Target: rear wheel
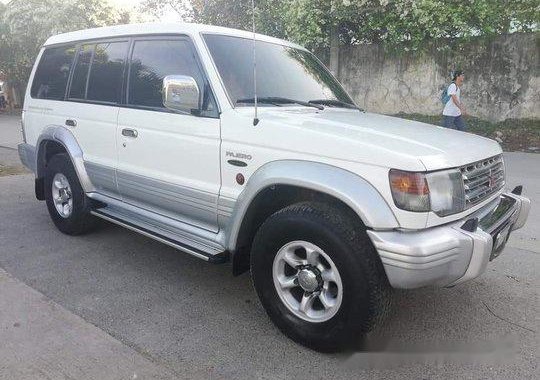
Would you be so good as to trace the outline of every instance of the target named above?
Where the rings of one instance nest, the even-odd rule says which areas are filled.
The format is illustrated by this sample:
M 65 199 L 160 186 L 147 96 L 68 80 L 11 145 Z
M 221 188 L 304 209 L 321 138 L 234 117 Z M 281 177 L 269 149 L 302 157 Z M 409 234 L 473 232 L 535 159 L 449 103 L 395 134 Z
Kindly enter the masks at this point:
M 68 155 L 63 153 L 54 155 L 47 165 L 45 172 L 45 196 L 48 210 L 52 220 L 58 229 L 62 232 L 69 235 L 79 235 L 94 229 L 97 223 L 97 219 L 90 214 L 90 201 L 86 196 L 80 184 L 74 168 Z
M 322 203 L 306 202 L 287 207 L 273 214 L 259 229 L 254 239 L 251 257 L 251 273 L 255 288 L 265 309 L 272 320 L 288 337 L 304 345 L 320 351 L 330 352 L 358 348 L 362 344 L 364 336 L 387 311 L 390 300 L 389 287 L 384 270 L 363 225 L 345 211 Z

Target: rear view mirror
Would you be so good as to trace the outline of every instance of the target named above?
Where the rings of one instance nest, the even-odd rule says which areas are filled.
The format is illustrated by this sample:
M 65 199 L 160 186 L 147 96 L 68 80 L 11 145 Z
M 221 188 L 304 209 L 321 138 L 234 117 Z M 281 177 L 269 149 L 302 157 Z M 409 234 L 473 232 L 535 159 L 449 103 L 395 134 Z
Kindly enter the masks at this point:
M 198 111 L 200 108 L 200 93 L 199 88 L 195 80 L 191 76 L 175 75 L 169 75 L 164 78 L 162 91 L 163 97 L 163 103 L 166 108 L 176 111 L 180 111 L 188 113 L 192 113 Z

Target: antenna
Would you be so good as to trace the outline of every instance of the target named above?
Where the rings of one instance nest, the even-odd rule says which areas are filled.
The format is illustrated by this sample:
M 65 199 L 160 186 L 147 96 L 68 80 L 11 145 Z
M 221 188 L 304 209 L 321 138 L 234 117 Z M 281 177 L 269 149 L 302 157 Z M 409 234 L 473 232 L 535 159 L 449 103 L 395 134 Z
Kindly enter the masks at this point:
M 258 107 L 257 88 L 256 65 L 256 41 L 255 18 L 255 11 L 254 0 L 251 0 L 252 10 L 252 20 L 253 42 L 253 69 L 254 91 L 254 116 L 253 125 L 255 126 L 259 123 L 258 114 Z

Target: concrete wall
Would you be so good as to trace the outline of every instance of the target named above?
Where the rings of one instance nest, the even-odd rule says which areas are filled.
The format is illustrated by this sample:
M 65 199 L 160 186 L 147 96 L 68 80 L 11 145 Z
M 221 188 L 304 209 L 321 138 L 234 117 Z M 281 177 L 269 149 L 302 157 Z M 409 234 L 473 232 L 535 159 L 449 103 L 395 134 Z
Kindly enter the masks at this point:
M 462 100 L 471 115 L 490 120 L 497 121 L 513 118 L 540 118 L 540 95 L 539 60 L 540 34 L 513 34 L 495 38 L 491 40 L 480 39 L 472 42 L 457 52 L 442 53 L 433 49 L 431 53 L 398 55 L 385 52 L 383 46 L 371 45 L 361 45 L 340 48 L 338 77 L 358 104 L 369 111 L 391 114 L 401 112 L 435 115 L 442 113 L 442 106 L 439 99 L 442 88 L 450 82 L 449 73 L 457 66 L 465 71 L 466 78 L 462 91 Z

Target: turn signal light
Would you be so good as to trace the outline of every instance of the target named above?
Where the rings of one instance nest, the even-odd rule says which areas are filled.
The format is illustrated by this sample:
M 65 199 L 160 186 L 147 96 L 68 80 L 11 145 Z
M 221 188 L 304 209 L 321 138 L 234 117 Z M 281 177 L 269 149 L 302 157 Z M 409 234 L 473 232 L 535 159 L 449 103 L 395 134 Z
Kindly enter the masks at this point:
M 394 201 L 397 207 L 404 210 L 418 212 L 426 212 L 430 210 L 430 200 L 428 182 L 424 173 L 409 172 L 392 169 L 389 173 L 389 177 L 391 190 Z
M 400 171 L 392 169 L 390 172 L 390 181 L 392 190 L 405 193 L 422 195 L 429 194 L 429 188 L 425 176 L 421 173 L 417 173 Z

